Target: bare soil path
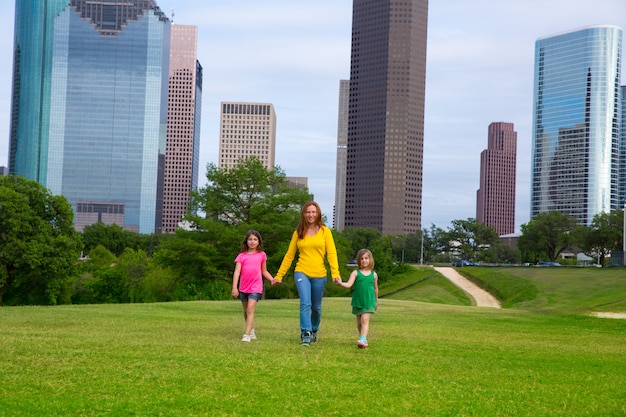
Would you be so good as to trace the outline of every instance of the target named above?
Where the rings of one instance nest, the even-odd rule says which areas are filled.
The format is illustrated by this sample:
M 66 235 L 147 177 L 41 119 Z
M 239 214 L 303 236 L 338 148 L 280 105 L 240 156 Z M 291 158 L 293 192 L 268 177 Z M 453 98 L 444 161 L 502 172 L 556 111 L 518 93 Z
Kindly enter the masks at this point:
M 493 296 L 459 274 L 453 267 L 435 267 L 434 269 L 460 288 L 473 297 L 478 307 L 482 307 L 501 308 L 499 301 Z

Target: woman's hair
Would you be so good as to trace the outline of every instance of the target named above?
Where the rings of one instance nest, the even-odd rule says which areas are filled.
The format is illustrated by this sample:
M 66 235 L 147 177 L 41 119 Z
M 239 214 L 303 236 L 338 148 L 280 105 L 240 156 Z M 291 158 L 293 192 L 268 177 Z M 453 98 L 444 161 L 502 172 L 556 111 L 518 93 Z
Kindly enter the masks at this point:
M 263 251 L 263 245 L 261 236 L 259 232 L 255 230 L 248 230 L 241 244 L 240 252 L 247 252 L 249 248 L 248 247 L 247 241 L 250 236 L 253 235 L 257 237 L 259 241 L 259 244 L 256 249 L 258 251 L 256 252 Z
M 357 252 L 356 258 L 357 262 L 358 269 L 362 269 L 362 266 L 361 261 L 363 256 L 367 254 L 370 258 L 370 263 L 368 266 L 368 270 L 373 270 L 375 265 L 373 256 L 371 251 L 367 249 L 362 249 Z
M 318 227 L 321 227 L 325 225 L 322 219 L 322 214 L 320 206 L 314 201 L 309 201 L 302 206 L 300 220 L 298 225 L 296 229 L 299 239 L 304 239 L 307 230 L 308 224 L 306 220 L 306 212 L 308 208 L 312 205 L 316 207 L 317 211 L 317 217 L 314 224 Z

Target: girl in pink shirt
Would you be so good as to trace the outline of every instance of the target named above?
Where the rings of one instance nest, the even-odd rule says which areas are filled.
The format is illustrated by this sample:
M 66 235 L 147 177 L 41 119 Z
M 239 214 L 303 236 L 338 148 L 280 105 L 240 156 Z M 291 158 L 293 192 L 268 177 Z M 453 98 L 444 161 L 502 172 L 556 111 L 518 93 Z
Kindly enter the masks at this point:
M 242 302 L 244 317 L 246 325 L 245 333 L 242 338 L 242 342 L 249 342 L 257 338 L 254 329 L 254 315 L 257 302 L 261 299 L 263 291 L 263 276 L 275 286 L 276 281 L 266 269 L 266 254 L 263 250 L 262 239 L 260 233 L 254 230 L 249 230 L 246 234 L 241 245 L 240 252 L 235 260 L 236 265 L 233 276 L 232 295 L 235 298 L 239 297 Z

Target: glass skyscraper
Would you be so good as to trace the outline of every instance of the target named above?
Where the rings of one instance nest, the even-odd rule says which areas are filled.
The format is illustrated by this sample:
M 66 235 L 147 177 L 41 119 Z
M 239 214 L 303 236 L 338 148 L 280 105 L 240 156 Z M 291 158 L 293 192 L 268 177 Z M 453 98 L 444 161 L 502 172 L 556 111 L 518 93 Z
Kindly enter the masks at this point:
M 151 233 L 161 226 L 162 209 L 157 201 L 162 194 L 167 115 L 168 71 L 170 44 L 170 22 L 153 0 L 51 0 L 36 2 L 17 0 L 15 21 L 13 93 L 9 163 L 11 173 L 38 181 L 53 193 L 65 196 L 74 208 L 76 229 L 100 220 L 106 223 L 116 223 L 128 230 Z
M 617 209 L 618 187 L 620 108 L 620 61 L 622 34 L 621 28 L 611 26 L 592 26 L 586 28 L 538 39 L 535 46 L 535 56 L 532 166 L 531 177 L 531 217 L 543 212 L 556 211 L 570 215 L 583 225 L 589 225 L 596 214 Z
M 617 202 L 617 208 L 624 209 L 626 202 L 626 86 L 620 86 L 622 111 L 620 134 L 619 151 L 619 192 Z

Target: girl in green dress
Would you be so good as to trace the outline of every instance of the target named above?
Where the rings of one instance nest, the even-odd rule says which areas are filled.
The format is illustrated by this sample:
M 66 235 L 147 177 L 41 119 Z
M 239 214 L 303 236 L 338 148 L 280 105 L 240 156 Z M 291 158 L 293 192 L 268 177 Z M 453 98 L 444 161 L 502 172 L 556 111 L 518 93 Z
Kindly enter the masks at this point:
M 377 273 L 373 271 L 374 265 L 374 261 L 372 253 L 367 249 L 362 249 L 358 251 L 356 259 L 358 268 L 352 272 L 347 282 L 336 282 L 340 285 L 346 288 L 350 288 L 354 285 L 352 296 L 352 313 L 356 315 L 357 327 L 360 336 L 357 345 L 360 349 L 368 347 L 367 338 L 369 327 L 370 316 L 375 313 L 377 308 L 378 296 L 378 278 Z

